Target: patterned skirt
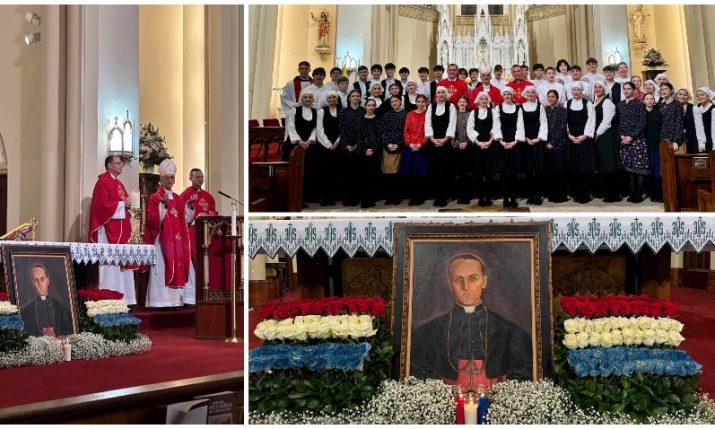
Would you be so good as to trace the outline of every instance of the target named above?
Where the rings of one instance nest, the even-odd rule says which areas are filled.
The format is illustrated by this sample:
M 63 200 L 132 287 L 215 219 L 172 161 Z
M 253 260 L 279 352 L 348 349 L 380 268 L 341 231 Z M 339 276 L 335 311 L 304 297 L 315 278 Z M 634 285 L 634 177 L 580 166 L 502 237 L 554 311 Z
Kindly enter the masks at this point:
M 625 145 L 622 144 L 620 150 L 620 156 L 621 162 L 625 170 L 630 173 L 641 174 L 649 174 L 649 160 L 645 138 L 641 137 L 640 138 L 633 140 L 631 144 Z

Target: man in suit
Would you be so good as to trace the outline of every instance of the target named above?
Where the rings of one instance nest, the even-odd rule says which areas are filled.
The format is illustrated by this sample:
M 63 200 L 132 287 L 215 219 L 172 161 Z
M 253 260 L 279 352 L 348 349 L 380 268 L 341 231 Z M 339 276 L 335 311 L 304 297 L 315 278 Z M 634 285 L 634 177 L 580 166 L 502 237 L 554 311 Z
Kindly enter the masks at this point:
M 74 333 L 71 312 L 63 305 L 50 295 L 50 278 L 46 267 L 40 263 L 36 263 L 30 268 L 31 278 L 36 294 L 36 298 L 31 302 L 23 307 L 20 312 L 21 317 L 24 323 L 24 330 L 27 334 L 35 336 L 52 336 L 52 337 L 69 335 Z

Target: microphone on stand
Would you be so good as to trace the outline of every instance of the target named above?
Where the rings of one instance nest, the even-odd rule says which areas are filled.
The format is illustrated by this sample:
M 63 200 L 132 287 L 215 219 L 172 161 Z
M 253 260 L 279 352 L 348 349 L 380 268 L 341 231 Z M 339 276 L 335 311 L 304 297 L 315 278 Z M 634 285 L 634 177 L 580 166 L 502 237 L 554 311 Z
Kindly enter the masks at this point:
M 223 196 L 241 205 L 242 206 L 244 206 L 244 204 L 240 201 L 225 193 L 220 190 L 216 191 Z

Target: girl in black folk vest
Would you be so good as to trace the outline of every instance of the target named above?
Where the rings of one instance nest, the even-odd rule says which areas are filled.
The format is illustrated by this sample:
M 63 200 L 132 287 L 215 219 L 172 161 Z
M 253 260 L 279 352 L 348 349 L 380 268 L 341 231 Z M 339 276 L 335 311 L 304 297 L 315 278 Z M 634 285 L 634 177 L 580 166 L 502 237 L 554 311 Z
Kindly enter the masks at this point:
M 503 207 L 519 207 L 516 201 L 517 187 L 517 176 L 525 172 L 523 150 L 524 134 L 523 113 L 521 108 L 513 102 L 514 90 L 510 87 L 506 87 L 501 91 L 505 101 L 499 106 L 495 108 L 493 117 L 494 123 L 494 139 L 499 140 L 499 144 L 495 146 L 493 157 L 494 161 L 494 171 L 498 172 L 502 186 Z
M 401 87 L 396 83 L 392 83 L 388 88 L 389 93 L 385 94 L 382 104 L 376 110 L 375 115 L 381 118 L 388 112 L 393 111 L 389 101 L 391 97 L 395 97 L 401 98 Z
M 522 93 L 522 97 L 525 97 L 527 101 L 521 105 L 523 111 L 524 129 L 526 145 L 524 145 L 526 172 L 526 188 L 529 196 L 526 204 L 541 205 L 544 192 L 545 146 L 545 142 L 548 137 L 548 127 L 546 113 L 544 107 L 538 100 L 537 89 L 533 86 L 527 86 Z
M 474 194 L 473 185 L 474 178 L 473 174 L 474 154 L 476 146 L 471 142 L 468 136 L 468 124 L 470 113 L 468 110 L 469 101 L 467 96 L 461 96 L 457 102 L 457 119 L 455 133 L 455 138 L 452 140 L 453 164 L 456 171 L 455 181 L 458 204 L 469 204 Z
M 684 128 L 683 123 L 684 115 L 684 111 L 680 104 L 674 99 L 673 88 L 671 84 L 666 82 L 661 85 L 660 93 L 663 98 L 658 105 L 661 112 L 663 123 L 661 131 L 661 140 L 666 140 L 671 143 L 675 151 L 679 150 L 679 146 L 683 141 L 683 132 Z
M 322 206 L 334 205 L 335 201 L 338 167 L 340 163 L 340 158 L 338 149 L 340 132 L 339 127 L 339 114 L 342 107 L 342 103 L 336 91 L 329 91 L 326 96 L 327 106 L 317 112 L 317 137 L 320 144 L 315 147 L 319 155 L 319 161 L 321 197 L 320 204 Z
M 479 195 L 479 200 L 478 205 L 483 207 L 492 205 L 491 193 L 492 158 L 492 154 L 496 145 L 493 145 L 493 129 L 494 123 L 490 97 L 487 93 L 482 92 L 477 95 L 475 102 L 477 106 L 470 114 L 467 125 L 467 129 L 468 139 L 475 144 L 473 159 L 473 173 L 476 185 L 476 190 Z
M 406 87 L 405 93 L 403 96 L 403 107 L 407 113 L 417 109 L 416 99 L 419 94 L 417 92 L 417 84 L 411 80 L 407 82 Z
M 548 104 L 545 108 L 548 126 L 548 140 L 546 144 L 546 170 L 549 177 L 548 182 L 548 201 L 556 203 L 562 203 L 568 201 L 566 193 L 566 179 L 568 152 L 567 125 L 567 113 L 566 108 L 559 103 L 561 94 L 555 90 L 549 90 L 546 97 Z
M 349 103 L 347 108 L 341 110 L 339 117 L 339 147 L 341 158 L 344 206 L 354 206 L 358 204 L 359 200 L 360 183 L 359 182 L 361 176 L 360 169 L 360 163 L 361 159 L 357 150 L 359 142 L 363 118 L 366 112 L 365 108 L 361 106 L 362 100 L 360 90 L 352 90 L 348 96 Z
M 700 87 L 695 94 L 699 104 L 694 109 L 696 129 L 697 130 L 699 151 L 709 152 L 713 150 L 713 143 L 715 140 L 715 116 L 713 113 L 713 105 L 712 100 L 715 99 L 715 92 L 706 87 Z
M 447 206 L 447 196 L 450 192 L 450 179 L 452 175 L 451 156 L 451 148 L 450 140 L 454 138 L 456 126 L 456 110 L 453 104 L 447 102 L 448 96 L 448 90 L 442 86 L 436 88 L 435 103 L 429 106 L 426 113 L 425 134 L 428 140 L 429 164 L 430 176 L 432 176 L 433 190 L 435 196 L 434 207 L 443 207 Z
M 677 102 L 681 105 L 684 113 L 683 122 L 683 140 L 685 141 L 687 149 L 687 153 L 698 153 L 698 146 L 697 133 L 694 116 L 694 105 L 689 102 L 692 98 L 688 90 L 684 88 L 681 88 L 677 91 L 676 96 Z
M 316 129 L 317 121 L 317 111 L 312 106 L 314 99 L 313 93 L 309 91 L 303 91 L 301 94 L 301 106 L 296 107 L 294 111 L 288 114 L 286 123 L 290 141 L 294 146 L 298 146 L 305 150 L 303 194 L 305 202 L 315 202 L 319 199 L 317 190 L 320 165 L 318 163 L 319 156 L 317 151 L 314 147 L 317 140 L 317 133 Z
M 566 102 L 569 146 L 569 170 L 572 175 L 571 186 L 571 193 L 575 202 L 586 204 L 592 200 L 590 193 L 591 177 L 596 167 L 596 157 L 593 139 L 596 118 L 593 103 L 582 98 L 582 84 L 575 81 L 572 85 L 572 99 Z
M 366 101 L 365 106 L 366 113 L 363 117 L 357 149 L 361 166 L 359 174 L 355 179 L 360 180 L 361 208 L 369 208 L 375 206 L 375 199 L 377 183 L 380 173 L 380 152 L 382 148 L 382 137 L 380 131 L 380 118 L 375 115 L 376 105 L 376 100 L 371 97 Z
M 385 190 L 386 198 L 386 205 L 394 204 L 399 205 L 402 201 L 402 185 L 399 174 L 404 145 L 404 126 L 407 113 L 402 107 L 402 97 L 394 96 L 384 102 L 392 107 L 391 111 L 386 113 L 382 118 L 382 158 L 381 167 L 383 181 L 382 184 Z
M 634 87 L 632 83 L 627 82 L 623 84 L 624 100 L 620 102 L 618 107 L 619 117 L 619 133 L 621 144 L 621 162 L 624 168 L 629 175 L 630 187 L 630 194 L 628 201 L 634 203 L 643 202 L 642 191 L 645 176 L 649 174 L 649 162 L 645 138 L 646 118 L 646 109 L 643 104 L 633 98 Z
M 616 106 L 608 97 L 608 92 L 606 84 L 600 81 L 594 81 L 593 88 L 596 119 L 595 126 L 595 140 L 597 159 L 597 169 L 599 174 L 603 177 L 605 186 L 605 198 L 602 200 L 607 203 L 618 202 L 622 200 L 620 191 L 619 156 L 620 145 L 618 139 L 617 130 L 614 126 L 614 118 L 616 114 Z
M 660 171 L 660 163 L 659 150 L 662 122 L 661 112 L 656 105 L 655 96 L 651 93 L 646 93 L 643 98 L 643 102 L 646 109 L 646 126 L 645 131 L 646 145 L 648 153 L 650 174 L 648 178 L 648 191 L 652 202 L 663 202 L 663 198 L 662 181 Z

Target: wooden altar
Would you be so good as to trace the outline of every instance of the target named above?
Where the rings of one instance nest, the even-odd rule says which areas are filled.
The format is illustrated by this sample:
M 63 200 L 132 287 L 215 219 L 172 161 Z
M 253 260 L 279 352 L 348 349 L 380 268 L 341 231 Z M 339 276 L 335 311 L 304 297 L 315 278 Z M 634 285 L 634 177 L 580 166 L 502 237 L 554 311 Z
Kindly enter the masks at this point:
M 236 289 L 237 294 L 235 311 L 237 320 L 238 332 L 242 332 L 243 320 L 243 282 L 241 266 L 243 251 L 242 239 L 243 223 L 243 217 L 238 219 L 238 237 L 230 237 L 231 220 L 229 216 L 201 216 L 196 219 L 195 228 L 195 242 L 191 245 L 195 247 L 197 256 L 195 261 L 197 302 L 196 307 L 196 338 L 223 339 L 231 336 L 231 298 L 232 272 L 231 268 L 232 252 L 235 252 L 235 272 L 237 276 Z

